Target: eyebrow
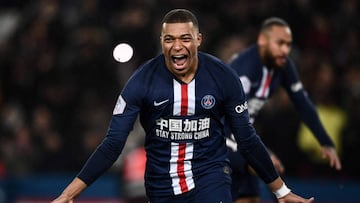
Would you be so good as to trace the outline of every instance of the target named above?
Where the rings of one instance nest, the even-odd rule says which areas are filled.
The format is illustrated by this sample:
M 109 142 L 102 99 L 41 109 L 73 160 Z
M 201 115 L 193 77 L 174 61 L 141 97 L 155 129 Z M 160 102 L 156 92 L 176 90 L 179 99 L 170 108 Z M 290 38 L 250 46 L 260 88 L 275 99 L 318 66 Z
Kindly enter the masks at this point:
M 188 37 L 188 36 L 192 38 L 193 36 L 192 35 L 187 33 L 188 34 L 183 34 L 178 37 L 176 37 L 173 35 L 169 34 L 165 34 L 164 37 L 170 37 L 177 38 Z

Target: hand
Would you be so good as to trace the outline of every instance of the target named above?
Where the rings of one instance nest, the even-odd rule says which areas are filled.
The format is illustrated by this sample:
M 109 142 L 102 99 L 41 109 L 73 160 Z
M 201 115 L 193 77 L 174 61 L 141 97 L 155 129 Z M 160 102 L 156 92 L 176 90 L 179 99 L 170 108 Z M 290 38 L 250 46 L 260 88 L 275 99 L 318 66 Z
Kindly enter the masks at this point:
M 326 146 L 322 146 L 321 152 L 322 150 L 322 157 L 325 158 L 323 159 L 328 158 L 330 162 L 330 167 L 334 168 L 334 166 L 336 170 L 341 170 L 342 166 L 339 158 L 334 147 Z
M 57 198 L 50 203 L 73 203 L 73 200 L 66 196 L 62 194 L 63 195 L 61 195 Z
M 306 199 L 295 194 L 291 192 L 290 193 L 283 197 L 278 199 L 278 202 L 281 203 L 310 203 L 314 202 L 314 197 L 312 197 L 308 199 Z
M 73 180 L 65 189 L 61 194 L 61 195 L 51 202 L 52 203 L 73 203 L 75 198 L 76 197 L 88 186 L 79 178 L 77 177 L 73 179 Z

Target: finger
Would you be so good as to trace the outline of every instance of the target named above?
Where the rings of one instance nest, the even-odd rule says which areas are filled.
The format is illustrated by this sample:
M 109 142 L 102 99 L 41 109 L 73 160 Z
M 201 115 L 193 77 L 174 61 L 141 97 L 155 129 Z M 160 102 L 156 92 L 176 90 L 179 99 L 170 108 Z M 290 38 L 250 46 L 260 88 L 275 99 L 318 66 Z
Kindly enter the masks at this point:
M 309 198 L 307 202 L 311 203 L 314 202 L 315 198 L 314 197 L 310 197 L 312 198 Z
M 331 158 L 330 156 L 330 167 L 334 168 L 335 166 L 335 158 Z
M 328 156 L 330 160 L 330 165 L 331 167 L 336 169 L 337 170 L 341 170 L 341 163 L 339 159 L 336 154 L 331 154 Z
M 335 167 L 337 170 L 341 170 L 341 167 L 342 169 L 341 163 L 339 159 L 336 159 L 335 162 Z

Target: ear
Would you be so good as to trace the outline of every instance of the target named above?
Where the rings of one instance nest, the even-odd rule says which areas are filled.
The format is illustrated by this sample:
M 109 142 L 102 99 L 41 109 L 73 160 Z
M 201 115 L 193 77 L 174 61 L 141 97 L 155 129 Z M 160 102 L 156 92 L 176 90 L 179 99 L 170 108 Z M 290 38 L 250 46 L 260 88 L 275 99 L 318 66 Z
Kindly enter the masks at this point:
M 264 46 L 266 44 L 267 40 L 267 39 L 264 33 L 260 33 L 258 37 L 258 38 L 257 42 L 259 46 Z
M 203 34 L 199 33 L 197 35 L 197 43 L 198 41 L 197 45 L 200 46 L 202 41 L 202 35 Z

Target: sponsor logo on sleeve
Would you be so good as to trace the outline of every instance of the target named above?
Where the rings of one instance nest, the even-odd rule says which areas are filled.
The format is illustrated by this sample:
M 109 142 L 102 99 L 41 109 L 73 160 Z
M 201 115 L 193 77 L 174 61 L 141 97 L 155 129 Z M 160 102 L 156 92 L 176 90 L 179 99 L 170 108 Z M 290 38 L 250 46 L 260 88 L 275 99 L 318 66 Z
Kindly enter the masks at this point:
M 241 113 L 248 109 L 248 105 L 246 100 L 243 104 L 238 104 L 240 105 L 235 106 L 235 111 L 240 114 Z
M 113 115 L 122 114 L 124 112 L 126 105 L 126 103 L 122 96 L 120 95 L 118 98 L 117 102 L 113 111 Z
M 297 92 L 302 89 L 303 89 L 303 86 L 301 82 L 296 82 L 298 83 L 295 83 L 291 85 L 291 89 L 293 92 Z

